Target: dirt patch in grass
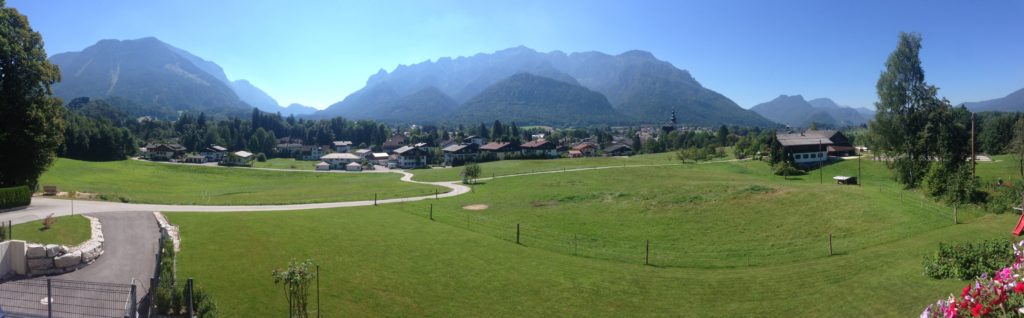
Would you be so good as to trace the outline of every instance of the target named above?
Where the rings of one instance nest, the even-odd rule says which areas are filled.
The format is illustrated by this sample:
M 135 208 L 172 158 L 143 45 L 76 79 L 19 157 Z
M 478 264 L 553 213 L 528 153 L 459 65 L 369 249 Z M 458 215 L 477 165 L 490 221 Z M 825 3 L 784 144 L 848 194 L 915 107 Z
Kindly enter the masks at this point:
M 485 210 L 489 208 L 489 206 L 485 204 L 474 204 L 472 205 L 467 205 L 462 208 L 466 210 L 477 211 Z
M 556 205 L 559 202 L 555 201 L 532 201 L 531 203 L 533 207 L 540 207 Z

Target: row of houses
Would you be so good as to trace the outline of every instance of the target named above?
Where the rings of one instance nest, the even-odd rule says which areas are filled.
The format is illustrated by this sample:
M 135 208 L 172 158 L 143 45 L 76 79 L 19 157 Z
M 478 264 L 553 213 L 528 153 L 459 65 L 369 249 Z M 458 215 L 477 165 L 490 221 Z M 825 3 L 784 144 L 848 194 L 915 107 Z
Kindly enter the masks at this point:
M 475 136 L 465 137 L 463 143 L 448 145 L 442 149 L 445 164 L 449 165 L 486 160 L 502 160 L 518 158 L 537 158 L 541 159 L 552 158 L 557 158 L 565 156 L 573 158 L 598 156 L 599 152 L 607 156 L 628 156 L 634 153 L 630 146 L 623 144 L 615 144 L 605 148 L 600 152 L 598 144 L 591 142 L 581 142 L 570 147 L 556 144 L 555 142 L 542 139 L 534 140 L 518 145 L 508 142 L 492 142 L 484 144 L 481 138 Z
M 252 153 L 245 151 L 240 151 L 230 152 L 227 148 L 217 145 L 210 145 L 203 148 L 192 154 L 188 154 L 186 147 L 175 143 L 151 143 L 139 149 L 141 159 L 156 161 L 174 161 L 179 160 L 186 163 L 204 164 L 210 162 L 216 162 L 221 165 L 230 166 L 251 166 L 255 157 Z

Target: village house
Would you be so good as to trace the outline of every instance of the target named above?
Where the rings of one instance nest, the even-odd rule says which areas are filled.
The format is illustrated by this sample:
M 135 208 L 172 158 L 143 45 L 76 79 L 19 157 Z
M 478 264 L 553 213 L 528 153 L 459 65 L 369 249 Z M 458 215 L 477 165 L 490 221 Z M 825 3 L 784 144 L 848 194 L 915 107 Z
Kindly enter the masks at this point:
M 351 171 L 355 172 L 362 171 L 362 165 L 356 162 L 353 162 L 346 165 L 345 166 L 345 170 L 347 171 Z
M 207 162 L 207 158 L 205 156 L 196 154 L 192 154 L 184 157 L 183 161 L 184 163 L 199 164 L 203 164 Z
M 512 157 L 518 150 L 512 143 L 506 142 L 492 142 L 487 144 L 480 147 L 481 156 L 493 157 L 502 160 Z
M 382 153 L 370 153 L 368 158 L 368 162 L 375 165 L 388 166 L 388 162 L 391 157 L 386 153 L 380 152 Z
M 406 143 L 406 139 L 407 139 L 404 135 L 400 134 L 395 134 L 382 144 L 382 148 L 385 152 L 389 153 L 393 153 L 397 149 L 403 147 Z
M 142 156 L 145 159 L 155 161 L 167 161 L 180 158 L 184 156 L 186 151 L 185 147 L 179 144 L 165 144 L 161 143 L 159 144 L 150 144 L 145 147 Z
M 476 135 L 473 135 L 466 137 L 463 139 L 463 143 L 466 144 L 474 144 L 478 146 L 482 146 L 486 142 L 485 138 Z
M 350 151 L 352 147 L 352 142 L 350 141 L 333 141 L 334 151 L 337 152 L 342 153 L 346 153 Z
M 226 148 L 218 145 L 212 145 L 212 144 L 202 149 L 199 153 L 200 155 L 206 158 L 205 161 L 210 162 L 219 162 L 224 158 L 228 151 Z
M 793 133 L 777 133 L 776 137 L 779 143 L 783 148 L 785 155 L 791 157 L 794 163 L 801 165 L 807 165 L 828 160 L 828 156 L 847 156 L 855 153 L 855 149 L 851 144 L 845 135 L 840 132 L 832 130 L 810 130 L 806 131 Z
M 395 167 L 406 169 L 425 167 L 427 164 L 427 159 L 428 153 L 420 148 L 409 146 L 405 146 L 394 150 L 395 163 Z
M 219 165 L 228 166 L 245 166 L 247 167 L 252 166 L 252 161 L 256 158 L 252 153 L 245 151 L 237 151 L 226 154 L 228 155 L 219 162 Z
M 632 148 L 627 145 L 623 144 L 616 144 L 609 146 L 602 150 L 606 156 L 629 156 L 633 154 Z
M 572 147 L 571 151 L 576 151 L 577 157 L 591 157 L 597 155 L 598 148 L 596 144 L 591 142 L 582 142 Z
M 302 160 L 309 160 L 307 161 L 319 160 L 323 156 L 330 152 L 330 147 L 324 146 L 302 146 L 302 150 L 299 159 Z
M 330 169 L 335 170 L 343 170 L 347 164 L 357 162 L 361 160 L 361 158 L 354 154 L 348 153 L 333 153 L 324 155 L 319 158 L 322 162 L 326 162 L 330 165 Z
M 329 171 L 330 169 L 330 164 L 326 162 L 321 161 L 315 165 L 315 170 L 318 171 Z
M 446 147 L 442 150 L 445 165 L 453 165 L 468 162 L 476 162 L 478 155 L 478 150 L 477 152 L 478 145 L 470 143 L 471 144 L 451 145 Z
M 555 143 L 542 139 L 526 142 L 520 146 L 523 156 L 534 158 L 555 158 L 560 156 Z

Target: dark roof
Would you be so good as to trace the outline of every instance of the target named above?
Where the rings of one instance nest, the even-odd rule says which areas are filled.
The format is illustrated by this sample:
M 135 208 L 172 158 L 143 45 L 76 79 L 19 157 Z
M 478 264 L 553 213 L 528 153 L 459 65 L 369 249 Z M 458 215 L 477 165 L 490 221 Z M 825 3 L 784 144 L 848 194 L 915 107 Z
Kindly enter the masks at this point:
M 495 151 L 508 150 L 508 149 L 511 144 L 512 143 L 504 142 L 493 142 L 480 146 L 480 150 L 489 151 Z
M 185 151 L 186 149 L 185 147 L 179 144 L 151 144 L 146 147 L 147 151 Z
M 444 152 L 459 152 L 471 147 L 473 145 L 471 144 L 458 144 L 456 145 L 451 145 L 444 148 L 443 149 Z
M 583 142 L 572 147 L 573 150 L 580 150 L 584 149 L 588 147 L 595 147 L 596 149 L 596 145 L 592 143 L 588 142 Z
M 406 141 L 406 137 L 405 136 L 400 134 L 396 134 L 383 143 L 383 147 L 390 148 L 396 148 L 403 145 Z
M 554 144 L 546 140 L 540 139 L 536 140 L 534 140 L 523 144 L 522 143 L 521 148 L 554 148 Z
M 216 145 L 211 145 L 203 149 L 204 152 L 225 152 L 228 150 L 224 147 L 223 147 Z
M 394 150 L 394 153 L 400 155 L 422 153 L 425 152 L 421 149 L 417 147 L 409 146 L 404 146 Z
M 785 147 L 815 145 L 821 145 L 825 146 L 834 144 L 832 138 L 836 136 L 839 132 L 830 130 L 822 130 L 814 131 L 810 130 L 798 133 L 777 133 L 777 138 L 780 144 Z
M 621 150 L 632 151 L 632 148 L 626 145 L 622 144 L 615 144 L 617 145 L 612 145 L 608 147 L 606 147 L 603 151 L 607 153 L 611 153 L 621 151 Z

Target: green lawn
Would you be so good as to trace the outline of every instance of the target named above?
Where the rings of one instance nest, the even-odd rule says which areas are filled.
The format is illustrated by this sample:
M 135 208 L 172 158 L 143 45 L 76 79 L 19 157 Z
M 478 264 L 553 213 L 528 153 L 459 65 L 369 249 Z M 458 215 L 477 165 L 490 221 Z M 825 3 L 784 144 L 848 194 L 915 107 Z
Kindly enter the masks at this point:
M 1000 155 L 992 156 L 993 162 L 977 162 L 976 171 L 977 175 L 987 181 L 993 182 L 997 179 L 1001 179 L 1005 181 L 1018 181 L 1022 179 L 1020 175 L 1018 161 L 1014 155 Z
M 320 161 L 303 161 L 290 158 L 273 158 L 263 162 L 253 161 L 253 167 L 256 168 L 289 169 L 290 170 L 315 170 L 315 164 Z
M 447 188 L 401 182 L 399 174 L 385 173 L 344 173 L 268 171 L 243 168 L 206 167 L 182 164 L 153 163 L 129 160 L 110 162 L 87 162 L 60 158 L 40 179 L 40 185 L 57 185 L 61 191 L 75 191 L 101 194 L 106 200 L 144 203 L 234 205 L 286 204 L 365 200 L 372 200 L 376 192 L 379 199 L 415 196 L 432 194 L 436 191 L 447 192 Z
M 91 230 L 89 220 L 79 215 L 65 216 L 56 217 L 57 222 L 53 224 L 50 229 L 43 230 L 43 220 L 39 220 L 21 224 L 14 225 L 12 231 L 12 239 L 44 244 L 58 244 L 72 246 L 79 244 L 87 240 L 91 237 Z
M 856 160 L 825 166 L 821 185 L 817 173 L 789 179 L 769 178 L 767 165 L 759 162 L 713 163 L 681 166 L 620 168 L 496 179 L 474 187 L 473 193 L 446 199 L 371 207 L 266 213 L 168 213 L 171 221 L 181 226 L 183 242 L 177 268 L 213 291 L 225 316 L 258 316 L 286 310 L 282 288 L 273 285 L 269 272 L 294 257 L 312 257 L 320 263 L 323 312 L 343 316 L 809 316 L 916 316 L 924 306 L 963 287 L 964 282 L 926 278 L 920 261 L 942 242 L 1006 237 L 1017 219 L 1012 215 L 992 215 L 962 208 L 958 225 L 952 225 L 951 210 L 906 191 L 902 198 L 880 163 L 862 162 L 863 186 L 838 186 L 830 181 L 831 175 L 856 173 Z M 651 266 L 643 266 L 645 241 L 651 240 Z M 487 210 L 466 211 L 463 205 L 488 204 Z M 833 233 L 835 256 L 828 256 L 828 235 Z M 521 224 L 521 245 L 515 244 L 515 224 Z M 427 219 L 431 203 L 435 222 Z
M 481 178 L 506 175 L 579 168 L 585 168 L 605 166 L 667 164 L 678 164 L 674 153 L 640 155 L 628 157 L 607 157 L 571 158 L 539 160 L 506 160 L 489 162 L 480 164 L 482 171 Z M 414 171 L 414 180 L 423 181 L 453 181 L 461 179 L 462 166 L 451 168 L 438 168 Z

